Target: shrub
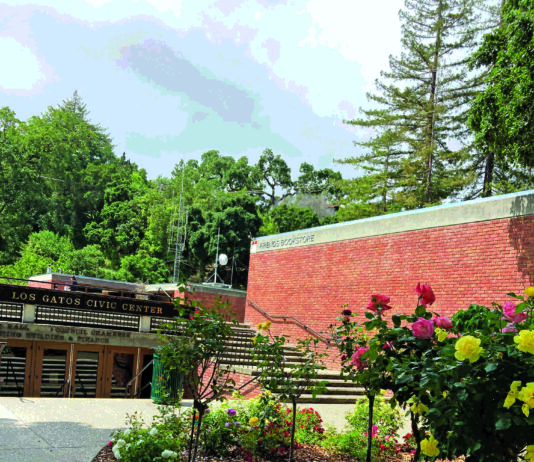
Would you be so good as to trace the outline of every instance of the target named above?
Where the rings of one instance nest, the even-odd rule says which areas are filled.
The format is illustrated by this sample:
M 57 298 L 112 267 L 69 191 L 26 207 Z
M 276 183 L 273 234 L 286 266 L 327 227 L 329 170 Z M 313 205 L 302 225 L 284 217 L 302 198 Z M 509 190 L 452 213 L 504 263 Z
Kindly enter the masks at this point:
M 368 407 L 366 399 L 358 399 L 353 411 L 346 416 L 347 424 L 342 434 L 333 433 L 326 436 L 322 446 L 338 453 L 348 454 L 359 460 L 366 460 L 367 438 Z M 374 422 L 372 434 L 372 461 L 386 460 L 401 450 L 401 446 L 396 437 L 402 423 L 401 410 L 397 407 L 391 407 L 383 398 L 379 398 L 375 401 L 374 414 Z
M 283 454 L 289 449 L 291 424 L 288 425 L 285 421 L 286 414 L 282 408 L 282 403 L 274 396 L 269 392 L 264 392 L 256 399 L 249 401 L 249 412 L 250 418 L 245 432 L 243 433 L 241 443 L 245 455 L 267 456 L 277 453 Z
M 145 428 L 145 423 L 137 413 L 127 416 L 127 429 L 114 432 L 112 440 L 112 449 L 116 458 L 125 462 L 156 462 L 172 460 L 176 460 L 185 448 L 187 439 L 187 424 L 183 415 L 177 414 L 173 408 L 165 407 L 160 407 L 160 415 L 156 417 L 149 428 Z
M 226 456 L 232 452 L 241 449 L 241 438 L 249 419 L 247 406 L 244 406 L 242 401 L 226 402 L 217 407 L 210 408 L 204 416 L 201 440 L 201 445 L 205 455 L 220 457 Z
M 305 408 L 297 411 L 295 439 L 299 444 L 317 444 L 324 439 L 325 430 L 323 426 L 323 421 L 319 413 L 312 408 Z M 287 425 L 291 425 L 292 413 L 291 409 L 287 408 L 285 422 Z

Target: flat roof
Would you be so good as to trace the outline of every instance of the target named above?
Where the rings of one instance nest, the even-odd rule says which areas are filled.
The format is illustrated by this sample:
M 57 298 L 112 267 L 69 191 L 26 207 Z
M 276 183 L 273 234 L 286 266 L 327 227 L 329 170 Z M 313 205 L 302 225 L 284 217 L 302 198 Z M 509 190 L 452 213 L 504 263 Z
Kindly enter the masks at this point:
M 274 235 L 259 237 L 253 240 L 251 246 L 251 254 L 347 240 L 433 228 L 525 216 L 534 214 L 534 189 L 521 192 L 443 205 L 373 217 Z

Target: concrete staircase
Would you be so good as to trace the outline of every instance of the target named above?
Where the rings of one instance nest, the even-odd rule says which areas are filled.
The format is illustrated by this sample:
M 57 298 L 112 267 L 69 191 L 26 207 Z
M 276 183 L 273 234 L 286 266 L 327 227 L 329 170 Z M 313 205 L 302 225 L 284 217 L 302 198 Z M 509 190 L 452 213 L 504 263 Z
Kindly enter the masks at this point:
M 248 374 L 253 378 L 258 376 L 259 372 L 255 367 L 252 356 L 251 351 L 253 347 L 253 338 L 257 333 L 247 325 L 241 324 L 242 325 L 232 327 L 233 333 L 226 345 L 224 357 L 223 355 L 221 363 L 231 369 L 241 373 Z M 353 383 L 342 378 L 339 371 L 332 371 L 324 370 L 319 372 L 318 380 L 325 380 L 328 382 L 326 386 L 328 390 L 314 399 L 310 390 L 305 391 L 301 397 L 300 402 L 305 403 L 342 404 L 353 404 L 357 398 L 364 397 L 364 391 Z M 287 363 L 294 364 L 302 360 L 302 355 L 298 352 L 294 346 L 288 345 L 284 348 L 284 353 Z

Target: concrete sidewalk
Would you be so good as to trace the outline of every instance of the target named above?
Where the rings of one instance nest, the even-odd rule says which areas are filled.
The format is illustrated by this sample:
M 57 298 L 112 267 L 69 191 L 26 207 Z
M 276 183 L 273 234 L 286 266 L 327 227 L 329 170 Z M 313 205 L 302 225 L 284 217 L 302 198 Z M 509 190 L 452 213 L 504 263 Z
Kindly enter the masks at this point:
M 90 462 L 105 444 L 109 441 L 111 432 L 119 428 L 124 428 L 125 417 L 127 413 L 140 412 L 145 420 L 151 422 L 152 416 L 158 413 L 157 408 L 150 400 L 96 399 L 6 398 L 0 398 L 0 462 Z
M 150 400 L 112 399 L 12 398 L 0 398 L 0 462 L 91 462 L 102 447 L 108 443 L 112 431 L 125 427 L 125 415 L 138 411 L 146 422 L 150 423 L 154 415 L 158 414 L 157 406 Z M 350 405 L 328 404 L 305 405 L 301 407 L 312 407 L 320 413 L 325 423 L 340 429 L 344 426 L 344 416 L 354 407 Z M 189 407 L 193 404 L 187 399 L 181 405 Z

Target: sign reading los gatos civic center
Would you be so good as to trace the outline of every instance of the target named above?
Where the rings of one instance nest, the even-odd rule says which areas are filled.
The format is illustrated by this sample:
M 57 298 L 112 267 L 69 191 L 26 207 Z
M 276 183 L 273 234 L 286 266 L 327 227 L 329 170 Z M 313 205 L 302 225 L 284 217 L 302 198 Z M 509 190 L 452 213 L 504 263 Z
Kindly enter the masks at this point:
M 67 308 L 82 309 L 93 311 L 100 311 L 117 313 L 132 314 L 142 316 L 175 317 L 174 306 L 172 303 L 159 302 L 132 298 L 100 295 L 88 293 L 72 291 L 73 292 L 12 285 L 0 284 L 0 301 L 11 303 L 20 303 Z

